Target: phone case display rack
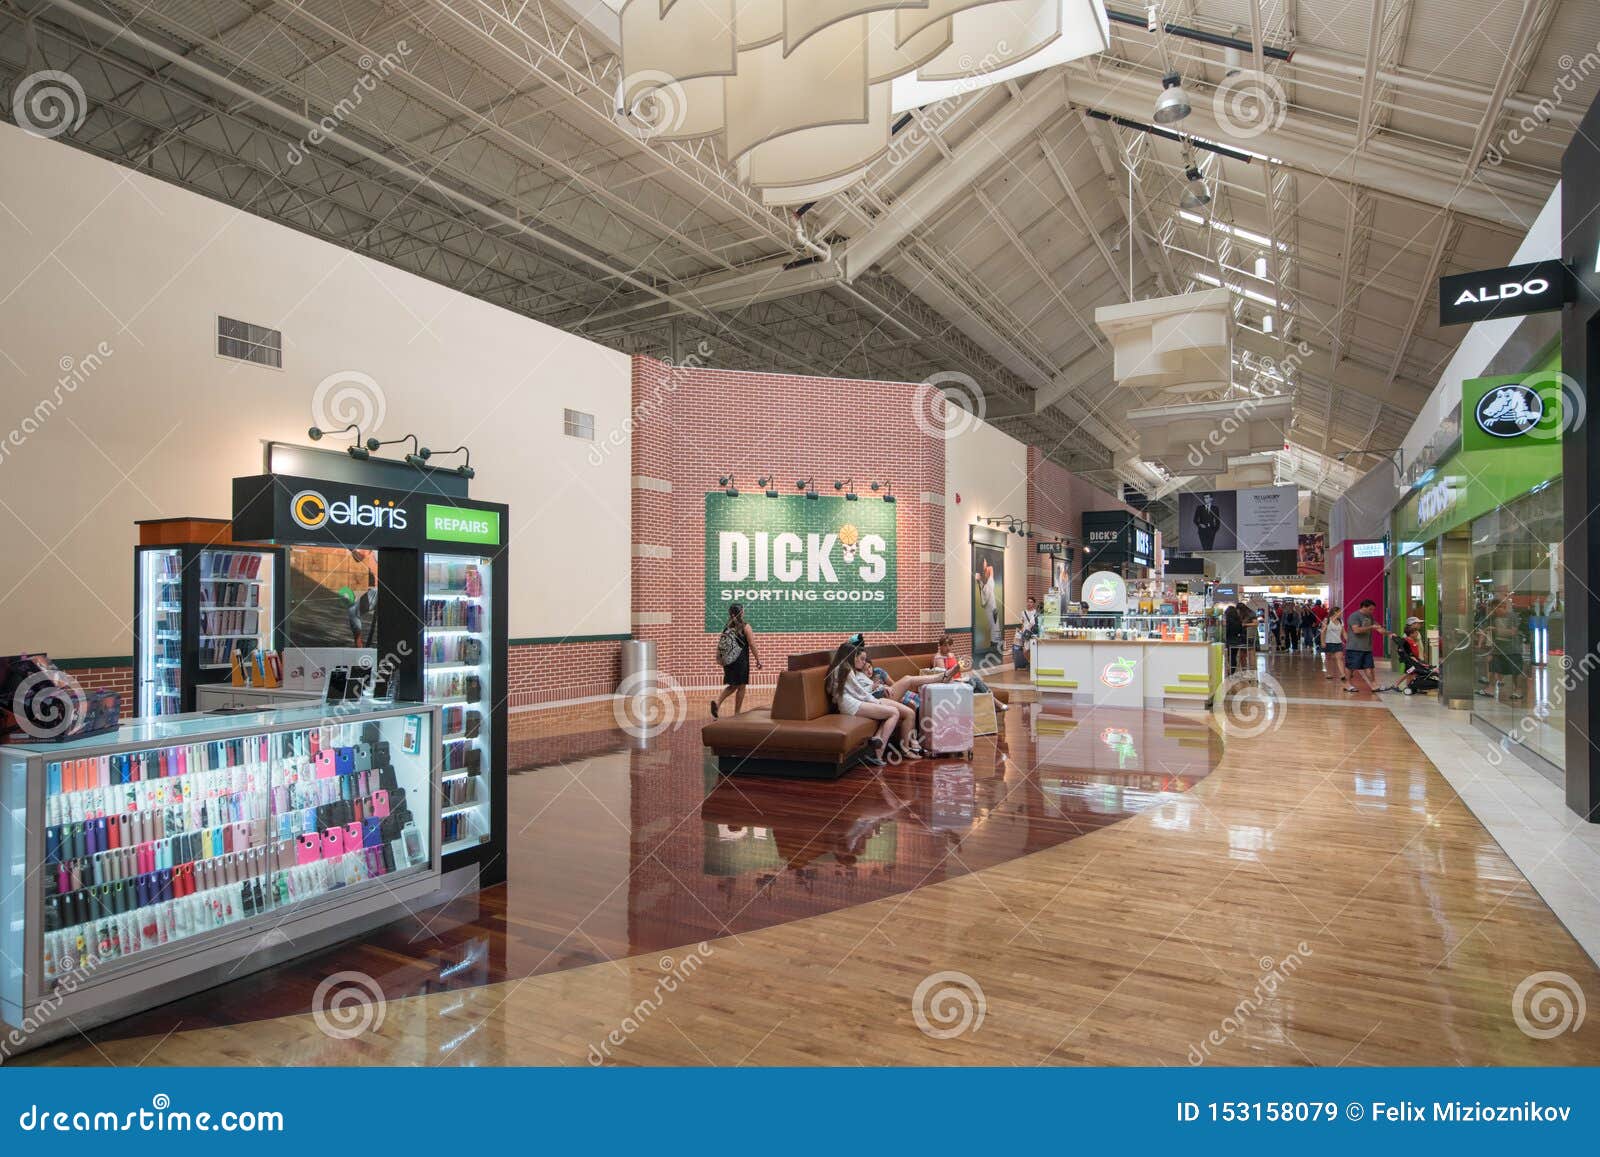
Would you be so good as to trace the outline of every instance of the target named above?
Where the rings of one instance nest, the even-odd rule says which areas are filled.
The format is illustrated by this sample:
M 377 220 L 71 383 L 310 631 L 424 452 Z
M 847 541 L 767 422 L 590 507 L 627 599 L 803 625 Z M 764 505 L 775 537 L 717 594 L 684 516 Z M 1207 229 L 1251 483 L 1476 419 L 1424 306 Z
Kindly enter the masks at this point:
M 183 970 L 196 952 L 244 944 L 230 959 L 249 954 L 267 929 L 295 942 L 292 924 L 303 914 L 326 913 L 352 899 L 394 896 L 396 881 L 438 877 L 438 856 L 431 837 L 439 787 L 438 715 L 433 708 L 417 706 L 328 718 L 320 707 L 238 717 L 190 716 L 165 722 L 129 724 L 113 736 L 62 745 L 0 749 L 0 793 L 8 823 L 6 860 L 14 878 L 34 881 L 0 918 L 6 961 L 31 963 L 0 986 L 8 1019 L 25 1004 L 103 989 L 150 962 Z
M 433 703 L 440 706 L 443 798 L 438 823 L 446 873 L 476 862 L 482 886 L 505 879 L 505 838 L 507 614 L 508 554 L 503 549 L 493 553 L 384 550 L 378 556 L 379 605 L 375 642 L 381 664 L 387 656 L 402 656 L 393 666 L 396 697 Z
M 143 545 L 135 549 L 135 701 L 130 712 L 147 717 L 195 711 L 195 686 L 229 680 L 233 656 L 275 649 L 282 594 L 286 589 L 285 551 L 278 548 L 188 544 Z
M 490 637 L 490 613 L 486 585 L 493 575 L 489 559 L 428 554 L 424 561 L 424 681 L 427 701 L 443 705 L 443 800 L 441 814 L 441 838 L 448 853 L 486 842 L 490 837 L 487 785 L 483 775 L 492 721 L 484 722 L 491 699 L 491 675 L 485 661 Z

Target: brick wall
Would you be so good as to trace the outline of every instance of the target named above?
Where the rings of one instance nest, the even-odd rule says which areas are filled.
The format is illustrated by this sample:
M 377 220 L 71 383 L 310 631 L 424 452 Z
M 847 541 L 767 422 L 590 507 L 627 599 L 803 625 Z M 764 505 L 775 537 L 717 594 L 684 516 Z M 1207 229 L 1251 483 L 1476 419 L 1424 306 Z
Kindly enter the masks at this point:
M 136 704 L 134 700 L 133 669 L 131 663 L 122 665 L 78 667 L 69 662 L 63 668 L 85 691 L 108 690 L 117 693 L 120 697 L 121 716 L 127 719 L 136 713 Z
M 1082 515 L 1085 511 L 1118 509 L 1133 510 L 1118 499 L 1055 463 L 1044 458 L 1038 447 L 1030 446 L 1028 450 L 1028 519 L 1040 535 L 1075 544 L 1072 578 L 1074 595 L 1083 576 Z M 1040 599 L 1049 588 L 1050 557 L 1035 554 L 1029 561 L 1027 594 Z
M 866 503 L 880 500 L 865 488 L 871 480 L 891 480 L 897 497 L 897 630 L 874 631 L 872 612 L 864 607 L 860 629 L 882 642 L 925 642 L 938 634 L 944 623 L 944 578 L 935 572 L 944 554 L 945 459 L 943 441 L 923 430 L 938 428 L 917 414 L 937 415 L 944 402 L 928 386 L 675 367 L 642 356 L 634 359 L 633 550 L 633 636 L 657 642 L 660 668 L 687 686 L 716 684 L 722 675 L 714 660 L 715 636 L 704 629 L 705 493 L 718 488 L 718 476 L 731 469 L 741 490 L 756 491 L 758 477 L 772 474 L 782 491 L 793 494 L 796 480 L 814 477 L 818 490 L 831 495 L 833 481 L 853 478 Z M 844 633 L 771 632 L 764 629 L 760 606 L 748 608 L 765 671 L 752 673 L 755 684 L 772 683 L 789 653 L 827 647 Z
M 535 705 L 610 694 L 616 689 L 619 679 L 621 639 L 599 639 L 555 640 L 512 644 L 508 649 L 508 707 L 513 709 Z

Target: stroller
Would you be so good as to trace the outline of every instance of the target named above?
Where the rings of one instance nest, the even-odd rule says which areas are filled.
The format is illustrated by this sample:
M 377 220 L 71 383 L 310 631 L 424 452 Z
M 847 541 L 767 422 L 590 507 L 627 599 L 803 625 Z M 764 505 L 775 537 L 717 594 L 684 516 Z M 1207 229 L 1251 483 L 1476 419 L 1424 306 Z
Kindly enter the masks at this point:
M 1422 661 L 1407 639 L 1402 642 L 1400 655 L 1405 673 L 1412 677 L 1403 690 L 1405 694 L 1410 695 L 1439 690 L 1440 684 L 1438 669 Z

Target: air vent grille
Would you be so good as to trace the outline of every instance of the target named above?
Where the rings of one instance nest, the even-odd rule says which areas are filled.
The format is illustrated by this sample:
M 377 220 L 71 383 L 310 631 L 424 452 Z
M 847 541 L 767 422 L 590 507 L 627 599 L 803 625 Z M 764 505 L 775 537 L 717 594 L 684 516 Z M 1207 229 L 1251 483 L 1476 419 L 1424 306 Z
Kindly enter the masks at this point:
M 282 335 L 280 331 L 219 315 L 217 329 L 217 353 L 221 356 L 249 362 L 258 365 L 281 369 L 283 364 Z
M 564 435 L 592 442 L 594 438 L 594 415 L 589 413 L 570 409 L 564 409 Z

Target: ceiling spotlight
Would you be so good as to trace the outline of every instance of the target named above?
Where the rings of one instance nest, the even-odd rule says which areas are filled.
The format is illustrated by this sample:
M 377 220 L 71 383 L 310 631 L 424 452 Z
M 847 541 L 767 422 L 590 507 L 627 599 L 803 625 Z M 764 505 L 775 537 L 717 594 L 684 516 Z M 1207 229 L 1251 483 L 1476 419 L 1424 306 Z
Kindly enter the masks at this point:
M 1162 77 L 1162 91 L 1155 103 L 1153 119 L 1157 124 L 1165 125 L 1174 123 L 1188 117 L 1192 111 L 1188 96 L 1183 89 L 1180 76 L 1175 72 L 1169 72 Z
M 779 492 L 776 488 L 775 483 L 775 479 L 770 475 L 758 479 L 758 485 L 764 488 L 766 498 L 779 498 Z
M 1197 167 L 1190 165 L 1184 173 L 1189 184 L 1180 198 L 1180 207 L 1193 210 L 1202 208 L 1211 202 L 1212 198 L 1204 182 L 1203 175 Z

